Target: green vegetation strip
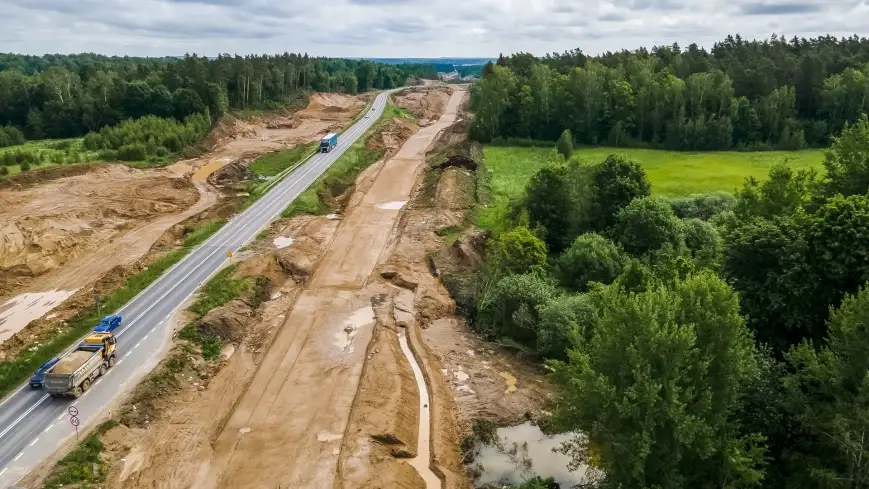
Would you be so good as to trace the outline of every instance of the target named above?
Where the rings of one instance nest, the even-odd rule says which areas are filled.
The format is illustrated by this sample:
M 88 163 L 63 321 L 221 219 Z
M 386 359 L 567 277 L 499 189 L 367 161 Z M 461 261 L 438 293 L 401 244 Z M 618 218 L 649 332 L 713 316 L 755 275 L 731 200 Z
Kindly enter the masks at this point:
M 742 186 L 744 179 L 750 176 L 763 180 L 772 164 L 787 160 L 794 169 L 820 168 L 824 159 L 822 150 L 748 152 L 725 151 L 717 152 L 679 152 L 675 151 L 602 147 L 582 147 L 575 150 L 574 157 L 594 162 L 602 161 L 611 153 L 621 153 L 644 167 L 655 194 L 665 196 L 680 196 L 722 190 L 731 192 Z M 484 149 L 485 165 L 491 172 L 491 186 L 494 202 L 478 213 L 478 224 L 489 229 L 498 229 L 510 200 L 521 196 L 529 180 L 547 161 L 554 147 L 508 147 L 487 145 Z
M 180 333 L 181 337 L 200 346 L 203 358 L 207 360 L 213 360 L 219 356 L 223 341 L 216 335 L 203 331 L 199 326 L 203 317 L 211 311 L 228 303 L 251 291 L 256 281 L 251 277 L 233 278 L 232 275 L 237 268 L 237 264 L 223 269 L 207 282 L 200 290 L 195 301 L 187 310 L 195 314 L 194 322 L 184 327 Z
M 414 120 L 412 116 L 406 111 L 389 103 L 377 123 L 370 128 L 339 158 L 330 166 L 326 173 L 316 180 L 313 184 L 285 209 L 281 216 L 286 218 L 304 214 L 317 215 L 328 214 L 331 210 L 327 203 L 328 199 L 339 195 L 351 185 L 362 171 L 380 159 L 386 151 L 382 149 L 370 149 L 366 147 L 367 140 L 392 119 L 399 118 Z
M 43 484 L 43 489 L 57 489 L 63 487 L 69 487 L 88 488 L 105 481 L 107 473 L 106 465 L 100 454 L 103 447 L 100 436 L 119 424 L 117 421 L 111 420 L 103 423 L 91 434 L 87 436 L 79 446 L 68 454 L 56 464 L 56 469 L 46 480 Z
M 95 304 L 80 310 L 66 321 L 66 327 L 56 336 L 46 343 L 37 344 L 33 348 L 25 350 L 20 357 L 9 360 L 0 361 L 0 396 L 4 396 L 23 382 L 44 362 L 62 352 L 76 342 L 96 325 L 102 315 L 118 310 L 146 288 L 197 246 L 219 230 L 227 221 L 221 220 L 207 223 L 193 230 L 185 239 L 182 247 L 159 258 L 145 270 L 129 278 L 122 287 L 105 297 L 99 315 Z

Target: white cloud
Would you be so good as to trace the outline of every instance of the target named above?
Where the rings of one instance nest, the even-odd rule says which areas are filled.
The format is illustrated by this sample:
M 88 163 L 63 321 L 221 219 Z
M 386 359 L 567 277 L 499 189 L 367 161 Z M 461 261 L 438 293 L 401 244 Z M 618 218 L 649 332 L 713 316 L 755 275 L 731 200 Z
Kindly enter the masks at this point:
M 6 51 L 34 54 L 88 52 L 123 55 L 172 55 L 195 52 L 199 54 L 305 52 L 315 55 L 388 57 L 485 56 L 522 51 L 540 55 L 579 47 L 588 53 L 665 44 L 695 42 L 708 47 L 725 36 L 738 33 L 747 38 L 765 38 L 774 32 L 788 36 L 849 35 L 863 31 L 869 9 L 862 0 L 707 0 L 703 3 L 679 0 L 353 0 L 139 0 L 0 0 L 0 46 Z

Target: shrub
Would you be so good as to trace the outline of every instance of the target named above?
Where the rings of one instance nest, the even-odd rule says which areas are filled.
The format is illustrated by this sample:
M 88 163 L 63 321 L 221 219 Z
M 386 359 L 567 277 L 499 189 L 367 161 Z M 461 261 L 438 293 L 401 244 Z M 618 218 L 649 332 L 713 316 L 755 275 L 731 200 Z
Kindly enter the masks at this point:
M 598 234 L 588 233 L 578 237 L 569 248 L 558 259 L 555 266 L 555 275 L 563 286 L 579 291 L 587 291 L 587 284 L 592 281 L 610 285 L 620 273 L 626 260 L 618 248 L 613 242 Z

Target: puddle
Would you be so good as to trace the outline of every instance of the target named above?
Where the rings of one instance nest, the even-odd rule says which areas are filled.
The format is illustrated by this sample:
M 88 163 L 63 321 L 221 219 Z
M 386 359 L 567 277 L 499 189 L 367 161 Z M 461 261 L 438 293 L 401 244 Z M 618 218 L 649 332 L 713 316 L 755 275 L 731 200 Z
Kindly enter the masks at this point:
M 427 489 L 441 489 L 441 480 L 431 471 L 430 466 L 431 455 L 430 450 L 430 409 L 429 394 L 420 368 L 415 358 L 409 348 L 405 332 L 403 329 L 399 336 L 399 340 L 402 351 L 410 364 L 418 387 L 420 416 L 419 418 L 417 456 L 407 462 L 417 471 L 424 481 Z
M 475 487 L 481 487 L 487 484 L 500 485 L 518 485 L 535 476 L 545 477 L 553 477 L 560 487 L 573 487 L 584 482 L 586 466 L 580 466 L 576 471 L 570 472 L 567 467 L 571 460 L 567 455 L 551 451 L 572 438 L 573 434 L 569 433 L 547 436 L 538 427 L 527 422 L 520 425 L 497 429 L 498 444 L 492 445 L 482 445 L 477 447 L 472 465 L 480 475 L 474 481 Z
M 22 329 L 33 320 L 40 318 L 74 294 L 77 289 L 69 291 L 55 290 L 46 292 L 21 294 L 0 305 L 0 342 L 4 341 Z
M 243 427 L 238 430 L 240 434 L 246 434 L 251 432 L 251 428 L 247 427 Z
M 351 346 L 359 328 L 375 321 L 375 316 L 373 308 L 370 304 L 354 312 L 350 317 L 341 324 L 341 330 L 333 335 L 335 339 L 334 343 L 339 349 L 348 351 L 350 354 L 356 350 Z
M 200 167 L 196 170 L 192 176 L 193 183 L 205 181 L 213 172 L 223 167 L 226 163 L 220 159 L 208 163 Z
M 408 201 L 392 201 L 376 205 L 376 208 L 384 210 L 398 210 L 402 208 Z
M 295 238 L 289 237 L 279 236 L 273 240 L 274 246 L 278 249 L 282 249 L 288 247 L 293 244 Z
M 317 437 L 318 441 L 324 442 L 328 442 L 340 440 L 343 438 L 343 434 L 336 434 L 330 433 L 324 430 L 318 433 Z
M 221 350 L 220 354 L 223 359 L 227 359 L 231 358 L 235 351 L 235 346 L 231 344 L 224 346 Z
M 341 218 L 336 214 L 329 214 L 325 217 L 330 220 L 336 220 Z
M 515 376 L 507 372 L 500 372 L 499 375 L 505 379 L 507 386 L 505 393 L 511 393 L 517 390 L 516 384 L 517 380 Z

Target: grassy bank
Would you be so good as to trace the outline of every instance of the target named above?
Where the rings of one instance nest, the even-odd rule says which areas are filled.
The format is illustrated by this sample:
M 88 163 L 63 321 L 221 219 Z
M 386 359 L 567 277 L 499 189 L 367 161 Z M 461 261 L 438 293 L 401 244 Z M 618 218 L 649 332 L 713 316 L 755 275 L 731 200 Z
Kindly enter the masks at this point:
M 681 152 L 658 150 L 595 147 L 591 148 L 577 148 L 575 156 L 596 163 L 612 153 L 622 153 L 645 167 L 655 195 L 672 196 L 687 195 L 721 190 L 732 191 L 742 186 L 745 178 L 751 176 L 761 179 L 765 178 L 770 166 L 787 158 L 794 168 L 820 168 L 824 153 L 820 150 L 755 152 Z M 491 172 L 491 186 L 494 202 L 478 213 L 478 225 L 496 230 L 510 199 L 520 196 L 533 174 L 546 163 L 552 148 L 485 146 L 484 151 L 486 166 Z
M 87 488 L 105 481 L 107 473 L 106 465 L 101 456 L 103 446 L 100 436 L 118 424 L 116 421 L 110 420 L 98 426 L 94 432 L 88 435 L 77 448 L 73 450 L 57 463 L 53 472 L 43 483 L 43 489 L 57 489 L 63 487 L 72 487 Z
M 355 180 L 363 170 L 380 159 L 385 153 L 385 149 L 370 149 L 366 147 L 367 140 L 392 119 L 399 118 L 414 120 L 412 116 L 405 110 L 388 103 L 380 119 L 361 137 L 316 181 L 282 212 L 282 217 L 291 217 L 302 214 L 322 215 L 331 212 L 328 202 L 330 199 L 343 193 Z
M 56 356 L 76 342 L 97 324 L 101 316 L 117 310 L 132 299 L 190 252 L 195 247 L 206 240 L 225 224 L 225 220 L 207 222 L 187 235 L 181 248 L 170 252 L 156 260 L 143 271 L 129 278 L 122 287 L 103 298 L 101 313 L 98 315 L 96 306 L 92 305 L 80 310 L 66 321 L 66 327 L 48 342 L 38 344 L 26 350 L 18 357 L 0 362 L 0 397 L 4 396 L 23 382 L 43 363 L 52 357 Z

